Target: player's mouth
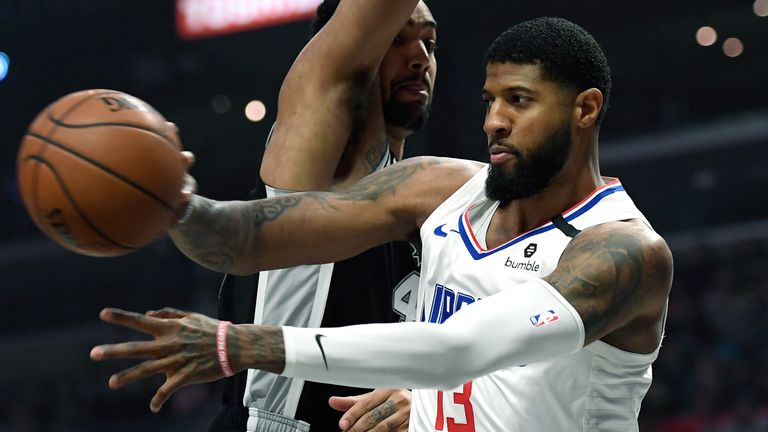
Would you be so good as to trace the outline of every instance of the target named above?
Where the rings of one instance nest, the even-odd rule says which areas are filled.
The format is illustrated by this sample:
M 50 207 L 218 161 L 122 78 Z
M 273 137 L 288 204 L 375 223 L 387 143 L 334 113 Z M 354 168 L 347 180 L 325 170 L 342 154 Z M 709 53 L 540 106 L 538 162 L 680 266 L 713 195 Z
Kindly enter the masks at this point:
M 422 80 L 407 80 L 397 84 L 394 89 L 394 92 L 400 92 L 405 93 L 412 96 L 424 99 L 429 99 L 429 90 L 428 85 L 424 84 Z
M 502 145 L 496 144 L 489 145 L 490 162 L 495 165 L 504 163 L 515 158 L 519 158 L 520 155 L 518 151 Z

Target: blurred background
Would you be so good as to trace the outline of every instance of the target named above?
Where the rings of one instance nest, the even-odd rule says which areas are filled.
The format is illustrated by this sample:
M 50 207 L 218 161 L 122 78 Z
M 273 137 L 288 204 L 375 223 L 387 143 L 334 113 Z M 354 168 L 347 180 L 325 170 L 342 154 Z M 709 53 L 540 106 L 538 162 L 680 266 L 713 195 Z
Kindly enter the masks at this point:
M 265 139 L 273 120 L 280 82 L 308 37 L 308 18 L 320 0 L 0 0 L 0 431 L 203 430 L 218 408 L 218 386 L 213 384 L 183 389 L 159 415 L 152 415 L 147 406 L 160 378 L 112 393 L 105 383 L 121 363 L 91 363 L 87 353 L 94 344 L 131 336 L 98 322 L 98 310 L 107 305 L 142 311 L 168 305 L 215 315 L 220 276 L 192 264 L 165 238 L 132 255 L 110 259 L 88 258 L 66 251 L 42 236 L 26 215 L 16 188 L 15 157 L 22 136 L 35 115 L 60 96 L 81 89 L 111 87 L 146 100 L 179 126 L 183 145 L 198 156 L 192 171 L 203 195 L 218 199 L 243 199 L 259 184 L 258 172 Z M 613 69 L 614 91 L 601 135 L 602 173 L 620 177 L 640 208 L 670 244 L 677 263 L 664 344 L 654 368 L 654 382 L 640 413 L 642 431 L 768 431 L 768 317 L 768 203 L 768 0 L 537 1 L 484 0 L 480 2 L 444 1 L 429 4 L 439 23 L 438 76 L 430 124 L 407 140 L 407 156 L 429 154 L 487 160 L 480 93 L 484 77 L 483 53 L 492 40 L 509 25 L 536 16 L 563 16 L 583 26 L 602 44 Z

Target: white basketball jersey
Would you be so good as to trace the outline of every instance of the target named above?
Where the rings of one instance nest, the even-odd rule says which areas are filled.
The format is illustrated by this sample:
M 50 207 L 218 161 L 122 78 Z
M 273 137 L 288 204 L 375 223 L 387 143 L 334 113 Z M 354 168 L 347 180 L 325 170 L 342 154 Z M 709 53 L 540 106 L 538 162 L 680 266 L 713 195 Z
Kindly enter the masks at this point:
M 639 354 L 622 351 L 598 340 L 572 355 L 498 371 L 471 381 L 451 391 L 414 390 L 410 431 L 483 432 L 548 431 L 632 431 L 638 429 L 637 420 L 641 402 L 651 383 L 651 366 L 659 349 L 650 354 Z M 463 306 L 504 290 L 509 290 L 528 280 L 547 276 L 554 270 L 563 251 L 572 238 L 561 228 L 550 221 L 492 249 L 486 249 L 484 240 L 489 221 L 500 203 L 486 198 L 484 188 L 488 170 L 483 169 L 432 213 L 421 228 L 423 260 L 418 305 L 421 321 L 442 323 Z M 595 190 L 581 202 L 561 215 L 574 229 L 579 230 L 610 221 L 637 219 L 647 222 L 617 179 L 606 178 L 607 184 Z M 558 319 L 556 311 L 544 311 L 530 318 L 532 326 L 541 326 Z

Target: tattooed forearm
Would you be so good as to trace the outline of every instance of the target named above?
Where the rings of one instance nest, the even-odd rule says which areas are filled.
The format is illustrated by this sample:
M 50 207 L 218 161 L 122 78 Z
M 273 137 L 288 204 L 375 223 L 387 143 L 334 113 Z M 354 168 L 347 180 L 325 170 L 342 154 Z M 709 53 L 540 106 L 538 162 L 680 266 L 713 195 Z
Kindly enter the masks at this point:
M 626 307 L 641 289 L 643 270 L 646 265 L 641 238 L 634 235 L 609 231 L 588 233 L 586 231 L 574 239 L 564 252 L 558 269 L 545 279 L 568 300 L 580 314 L 585 327 L 587 344 L 606 334 L 606 329 L 615 324 L 622 314 L 627 312 Z
M 245 218 L 229 221 L 219 217 L 216 202 L 202 197 L 195 196 L 190 204 L 193 208 L 191 217 L 185 223 L 176 225 L 171 232 L 171 237 L 183 253 L 195 261 L 207 267 L 218 271 L 225 272 L 231 268 L 234 260 L 234 255 L 242 251 L 243 247 L 244 232 L 250 229 Z
M 253 234 L 264 224 L 277 219 L 288 209 L 297 206 L 301 200 L 300 196 L 291 195 L 272 199 L 247 202 L 220 203 L 196 195 L 190 205 L 194 206 L 191 217 L 185 223 L 176 225 L 170 235 L 182 252 L 201 265 L 220 272 L 230 272 L 237 259 L 243 255 L 247 248 L 254 243 Z
M 301 196 L 295 195 L 288 195 L 266 200 L 261 200 L 248 203 L 249 208 L 248 211 L 251 215 L 252 224 L 255 229 L 266 223 L 277 219 L 288 209 L 297 206 L 301 200 Z
M 321 227 L 338 229 L 340 233 L 357 214 L 356 210 L 362 208 L 349 203 L 365 201 L 375 201 L 387 194 L 396 194 L 399 187 L 411 179 L 415 174 L 431 165 L 440 163 L 440 159 L 424 159 L 411 162 L 404 162 L 367 177 L 347 191 L 339 193 L 313 192 L 291 194 L 255 201 L 218 202 L 198 196 L 193 197 L 191 217 L 171 230 L 171 237 L 182 252 L 196 262 L 215 271 L 240 274 L 247 274 L 270 267 L 277 268 L 310 262 L 328 262 L 338 255 L 349 253 L 344 248 L 325 242 L 317 249 L 316 254 L 287 254 L 275 246 L 283 246 L 285 241 L 311 243 L 302 239 L 317 233 L 311 229 Z M 278 222 L 287 225 L 263 226 Z M 281 229 L 289 224 L 292 229 Z M 382 203 L 382 209 L 389 203 Z
M 239 325 L 231 327 L 227 340 L 229 357 L 235 370 L 241 370 L 251 368 L 259 369 L 279 374 L 285 367 L 285 349 L 282 328 L 271 326 Z
M 417 173 L 425 169 L 431 165 L 436 165 L 441 163 L 440 159 L 432 158 L 416 162 L 410 161 L 398 163 L 384 170 L 364 178 L 351 188 L 342 194 L 338 194 L 337 198 L 346 201 L 375 201 L 387 193 L 395 194 L 398 188 L 410 179 Z

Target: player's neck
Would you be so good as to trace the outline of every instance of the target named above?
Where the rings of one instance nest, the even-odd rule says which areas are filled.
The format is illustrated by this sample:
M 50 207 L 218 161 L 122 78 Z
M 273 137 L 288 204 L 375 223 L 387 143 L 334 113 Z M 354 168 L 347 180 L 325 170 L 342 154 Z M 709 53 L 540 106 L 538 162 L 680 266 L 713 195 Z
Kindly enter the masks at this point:
M 496 234 L 492 240 L 489 236 L 489 243 L 498 241 L 501 243 L 533 229 L 548 221 L 579 203 L 597 188 L 605 184 L 599 172 L 599 168 L 595 161 L 586 164 L 582 163 L 580 169 L 573 169 L 566 164 L 561 173 L 545 189 L 530 197 L 513 201 L 505 207 L 497 210 L 492 222 Z M 496 245 L 488 244 L 488 248 Z
M 397 128 L 387 127 L 386 135 L 389 147 L 389 151 L 395 156 L 396 160 L 403 160 L 404 145 L 405 139 L 411 132 L 401 128 Z M 404 131 L 408 133 L 404 133 Z

